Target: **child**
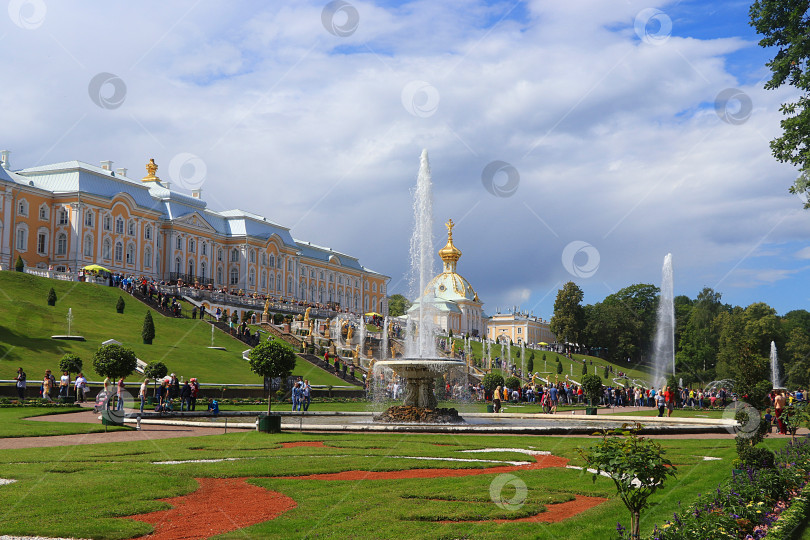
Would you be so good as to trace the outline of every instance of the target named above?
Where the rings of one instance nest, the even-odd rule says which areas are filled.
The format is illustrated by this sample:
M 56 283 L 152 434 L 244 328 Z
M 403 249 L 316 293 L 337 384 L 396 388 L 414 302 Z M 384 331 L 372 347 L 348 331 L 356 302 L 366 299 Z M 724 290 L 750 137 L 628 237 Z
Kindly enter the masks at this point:
M 764 417 L 764 418 L 768 425 L 768 433 L 772 432 L 773 424 L 773 418 L 771 414 L 771 410 L 770 408 L 766 408 L 766 413 Z

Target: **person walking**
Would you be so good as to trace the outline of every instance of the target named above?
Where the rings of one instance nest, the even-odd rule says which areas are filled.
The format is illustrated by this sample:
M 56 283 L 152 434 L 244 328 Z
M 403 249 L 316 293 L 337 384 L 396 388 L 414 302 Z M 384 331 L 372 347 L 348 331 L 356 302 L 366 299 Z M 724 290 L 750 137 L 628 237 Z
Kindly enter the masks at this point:
M 51 374 L 51 370 L 46 370 L 42 385 L 42 399 L 49 402 L 53 400 L 50 395 L 51 390 L 53 386 L 53 379 Z
M 300 395 L 301 390 L 300 389 L 299 382 L 296 381 L 293 388 L 291 392 L 292 404 L 292 411 L 296 411 L 300 410 L 300 399 L 301 393 Z
M 75 387 L 76 399 L 78 403 L 83 403 L 86 398 L 86 392 L 87 380 L 84 376 L 82 372 L 80 372 L 75 381 Z
M 147 393 L 149 378 L 145 378 L 140 387 L 139 393 L 140 405 L 140 412 L 143 413 L 146 400 L 146 391 Z
M 67 371 L 63 371 L 61 378 L 60 376 L 59 393 L 59 398 L 67 398 L 69 390 L 70 380 L 70 376 Z
M 199 392 L 199 384 L 196 378 L 191 378 L 190 381 L 191 386 L 190 409 L 188 410 L 195 411 L 196 409 L 196 402 Z
M 311 387 L 308 380 L 305 380 L 303 384 L 302 394 L 303 400 L 303 410 L 308 411 L 309 406 L 311 402 Z
M 501 388 L 499 385 L 495 390 L 493 394 L 493 409 L 495 413 L 499 413 L 501 408 Z
M 191 408 L 191 396 L 192 388 L 189 380 L 183 386 L 180 393 L 181 403 L 181 412 L 185 411 L 187 407 L 190 412 Z
M 658 409 L 658 417 L 664 417 L 664 412 L 666 405 L 666 401 L 663 393 L 659 392 L 656 395 L 656 401 Z
M 19 367 L 15 378 L 18 397 L 21 401 L 25 399 L 25 392 L 27 384 L 27 376 L 22 367 Z
M 124 407 L 124 399 L 125 385 L 123 377 L 118 380 L 117 386 L 117 393 L 116 391 L 117 399 L 117 411 L 123 411 Z

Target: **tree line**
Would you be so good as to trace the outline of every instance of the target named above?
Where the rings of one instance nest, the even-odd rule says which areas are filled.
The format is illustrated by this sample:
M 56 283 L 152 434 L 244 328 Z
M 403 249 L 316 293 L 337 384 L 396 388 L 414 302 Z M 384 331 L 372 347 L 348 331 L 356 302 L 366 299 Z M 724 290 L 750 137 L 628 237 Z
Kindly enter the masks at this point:
M 676 370 L 686 385 L 695 382 L 705 383 L 720 379 L 732 379 L 745 386 L 770 380 L 770 343 L 775 342 L 783 370 L 782 379 L 791 388 L 810 388 L 810 311 L 794 310 L 780 316 L 775 309 L 763 302 L 757 302 L 745 307 L 723 304 L 720 293 L 706 286 L 694 299 L 683 295 L 674 297 Z M 616 363 L 628 363 L 643 366 L 651 365 L 660 290 L 652 284 L 631 284 L 594 305 L 582 305 L 583 293 L 575 283 L 569 281 L 558 292 L 550 325 L 559 342 L 578 344 L 596 355 Z

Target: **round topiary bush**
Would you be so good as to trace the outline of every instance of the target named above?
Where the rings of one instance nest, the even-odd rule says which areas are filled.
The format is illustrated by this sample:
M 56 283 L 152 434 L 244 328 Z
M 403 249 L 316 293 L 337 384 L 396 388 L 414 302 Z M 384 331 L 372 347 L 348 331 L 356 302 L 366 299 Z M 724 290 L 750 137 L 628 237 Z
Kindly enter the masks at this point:
M 490 373 L 484 376 L 481 383 L 485 390 L 489 393 L 493 392 L 498 386 L 504 386 L 504 378 L 499 374 Z
M 516 390 L 520 388 L 521 384 L 520 380 L 517 377 L 512 376 L 505 378 L 504 385 L 511 390 Z

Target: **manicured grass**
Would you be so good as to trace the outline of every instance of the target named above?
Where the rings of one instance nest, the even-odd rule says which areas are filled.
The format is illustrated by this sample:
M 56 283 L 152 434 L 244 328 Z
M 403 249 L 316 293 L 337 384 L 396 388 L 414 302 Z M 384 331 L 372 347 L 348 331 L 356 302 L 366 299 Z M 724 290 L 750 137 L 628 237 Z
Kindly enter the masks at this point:
M 61 414 L 75 412 L 83 410 L 77 407 L 56 408 L 42 407 L 2 407 L 0 411 L 0 438 L 15 437 L 32 437 L 105 432 L 105 427 L 100 423 L 75 423 L 28 420 L 26 418 L 45 415 Z M 132 429 L 127 427 L 107 426 L 108 431 Z
M 487 468 L 501 463 L 412 460 L 407 456 L 526 461 L 526 455 L 510 451 L 470 454 L 459 450 L 503 447 L 545 450 L 570 459 L 571 465 L 583 465 L 576 448 L 593 445 L 594 438 L 441 435 L 309 434 L 240 432 L 232 434 L 185 439 L 95 445 L 82 447 L 11 450 L 0 453 L 0 478 L 15 478 L 18 482 L 0 487 L 0 530 L 7 534 L 111 538 L 126 538 L 150 532 L 150 525 L 118 517 L 167 508 L 159 499 L 188 493 L 195 489 L 194 477 L 251 477 L 251 482 L 294 498 L 298 506 L 273 520 L 224 535 L 225 538 L 287 538 L 303 536 L 325 538 L 614 538 L 617 519 L 626 525 L 630 519 L 610 480 L 562 468 L 515 471 L 512 476 L 527 485 L 527 501 L 514 511 L 496 507 L 490 494 L 497 473 L 456 478 L 332 481 L 277 478 L 281 476 L 357 470 L 380 471 L 416 468 Z M 652 500 L 653 506 L 642 515 L 643 534 L 670 518 L 681 500 L 686 507 L 698 494 L 708 492 L 729 475 L 735 453 L 733 439 L 715 440 L 660 440 L 679 473 Z M 576 494 L 604 496 L 610 501 L 559 523 L 491 523 L 489 519 L 521 517 L 537 512 L 547 503 L 569 500 Z M 300 440 L 323 440 L 327 447 L 280 448 L 279 443 Z M 158 465 L 155 461 L 216 459 L 225 457 L 237 459 L 223 462 Z M 65 489 L 82 494 L 64 505 Z M 472 523 L 437 523 L 441 520 L 471 520 L 486 520 Z M 785 441 L 766 440 L 765 445 L 776 448 Z M 721 461 L 703 461 L 703 456 L 720 457 Z
M 151 309 L 157 335 L 152 345 L 144 345 L 140 336 L 144 316 L 149 308 L 120 289 L 94 284 L 53 280 L 21 273 L 0 271 L 0 379 L 12 379 L 21 365 L 26 371 L 30 385 L 38 384 L 47 368 L 58 374 L 58 361 L 67 352 L 81 357 L 85 375 L 91 380 L 103 380 L 92 368 L 92 356 L 104 340 L 115 339 L 134 350 L 137 356 L 145 362 L 160 361 L 166 364 L 170 371 L 208 383 L 261 383 L 262 379 L 250 371 L 248 363 L 242 359 L 242 352 L 248 348 L 244 343 L 218 330 L 215 334 L 215 345 L 226 347 L 226 351 L 208 349 L 211 343 L 211 325 L 198 319 L 170 318 Z M 306 361 L 299 361 L 294 372 L 308 378 L 312 384 L 346 385 L 345 381 L 316 368 Z M 71 334 L 84 336 L 87 342 L 52 340 L 51 335 L 66 334 L 68 307 L 72 310 Z M 48 306 L 46 300 L 48 291 L 53 286 L 58 298 L 55 307 Z M 118 314 L 114 308 L 120 295 L 127 304 L 123 314 Z M 134 374 L 130 380 L 139 378 Z

